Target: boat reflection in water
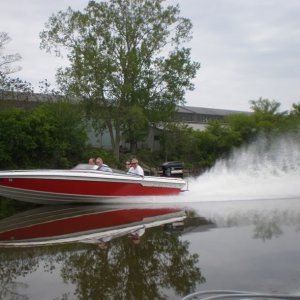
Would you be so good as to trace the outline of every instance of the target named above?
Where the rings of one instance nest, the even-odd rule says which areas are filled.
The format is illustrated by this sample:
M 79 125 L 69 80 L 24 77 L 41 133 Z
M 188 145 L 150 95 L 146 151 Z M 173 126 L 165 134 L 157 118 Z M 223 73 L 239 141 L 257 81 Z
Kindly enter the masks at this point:
M 66 206 L 57 206 L 43 207 L 26 211 L 4 219 L 0 221 L 0 246 L 35 246 L 76 242 L 90 243 L 94 243 L 105 246 L 106 241 L 126 235 L 129 235 L 136 243 L 147 228 L 173 223 L 175 225 L 181 223 L 185 218 L 185 212 L 179 208 L 168 208 L 162 207 L 156 208 L 150 207 L 112 207 L 96 205 L 72 206 Z

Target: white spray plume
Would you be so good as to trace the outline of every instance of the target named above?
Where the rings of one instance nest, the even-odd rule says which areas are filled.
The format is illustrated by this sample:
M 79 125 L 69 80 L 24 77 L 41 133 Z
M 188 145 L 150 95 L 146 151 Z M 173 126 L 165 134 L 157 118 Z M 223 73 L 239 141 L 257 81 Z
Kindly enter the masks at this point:
M 230 200 L 259 199 L 300 198 L 300 149 L 299 134 L 291 134 L 272 139 L 262 136 L 250 145 L 234 151 L 229 159 L 219 160 L 212 169 L 197 178 L 190 181 L 189 186 L 189 191 L 185 196 L 186 200 L 193 202 Z

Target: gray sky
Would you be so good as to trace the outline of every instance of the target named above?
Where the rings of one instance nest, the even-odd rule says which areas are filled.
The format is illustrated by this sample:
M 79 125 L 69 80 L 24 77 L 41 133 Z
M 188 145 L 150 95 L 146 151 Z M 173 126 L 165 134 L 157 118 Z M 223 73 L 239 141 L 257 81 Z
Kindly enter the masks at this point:
M 179 3 L 181 10 L 181 16 L 191 19 L 193 26 L 193 39 L 189 45 L 192 49 L 193 60 L 200 62 L 201 67 L 194 82 L 195 90 L 186 94 L 186 105 L 215 108 L 242 110 L 250 110 L 249 100 L 257 100 L 261 97 L 276 101 L 281 103 L 281 110 L 287 110 L 291 108 L 292 104 L 300 102 L 300 0 L 166 0 L 171 4 Z M 44 25 L 52 14 L 65 9 L 70 6 L 74 9 L 83 9 L 87 4 L 89 0 L 0 0 L 0 30 L 8 33 L 13 40 L 7 45 L 5 53 L 20 53 L 23 59 L 19 64 L 23 69 L 15 75 L 38 86 L 38 82 L 47 78 L 49 82 L 54 83 L 54 76 L 57 68 L 66 63 L 60 59 L 39 49 L 39 32 L 44 29 Z

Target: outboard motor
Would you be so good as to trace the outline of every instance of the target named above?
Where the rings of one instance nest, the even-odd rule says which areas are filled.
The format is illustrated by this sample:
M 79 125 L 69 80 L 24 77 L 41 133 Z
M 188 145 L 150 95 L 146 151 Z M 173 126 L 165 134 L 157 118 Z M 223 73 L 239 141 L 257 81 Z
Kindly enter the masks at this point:
M 160 167 L 159 172 L 160 176 L 171 177 L 178 177 L 182 178 L 183 176 L 183 163 L 181 162 L 176 161 L 173 161 L 169 162 L 164 162 Z

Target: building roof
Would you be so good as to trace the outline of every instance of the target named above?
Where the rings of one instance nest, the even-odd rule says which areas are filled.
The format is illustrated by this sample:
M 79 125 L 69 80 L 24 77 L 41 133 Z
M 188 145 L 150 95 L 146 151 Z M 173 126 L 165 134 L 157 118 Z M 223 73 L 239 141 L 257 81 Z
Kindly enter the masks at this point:
M 211 115 L 218 116 L 216 115 L 223 116 L 233 114 L 251 114 L 251 112 L 247 111 L 228 110 L 222 109 L 206 108 L 202 107 L 184 106 L 177 106 L 177 112 L 182 113 L 192 114 Z
M 41 102 L 52 101 L 61 97 L 60 95 L 56 95 L 39 93 L 31 93 L 19 92 L 5 91 L 0 88 L 0 100 L 13 100 L 22 101 L 37 102 Z M 221 116 L 221 117 L 232 114 L 251 114 L 251 112 L 247 111 L 230 110 L 200 107 L 188 106 L 183 106 L 177 105 L 177 112 L 180 113 L 191 114 L 202 115 Z M 79 97 L 72 97 L 72 100 L 80 101 Z

